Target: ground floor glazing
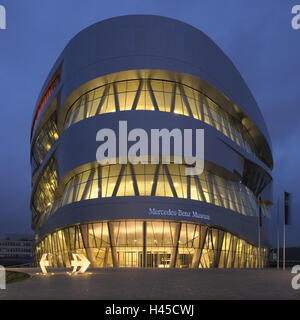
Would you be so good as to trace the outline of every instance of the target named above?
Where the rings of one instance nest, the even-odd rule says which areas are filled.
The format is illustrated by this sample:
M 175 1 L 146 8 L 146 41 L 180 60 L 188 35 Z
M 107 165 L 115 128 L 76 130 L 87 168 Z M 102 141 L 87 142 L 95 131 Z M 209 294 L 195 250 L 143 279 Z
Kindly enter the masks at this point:
M 91 263 L 91 267 L 103 268 L 107 267 L 154 268 L 257 268 L 261 258 L 261 265 L 266 267 L 268 252 L 267 248 L 261 248 L 260 253 L 258 248 L 235 235 L 220 229 L 214 228 L 206 225 L 187 222 L 178 222 L 166 220 L 117 220 L 112 221 L 104 221 L 75 225 L 51 233 L 38 243 L 35 250 L 35 263 L 38 264 L 43 253 L 51 254 L 50 266 L 60 268 L 71 267 L 72 253 L 84 254 Z

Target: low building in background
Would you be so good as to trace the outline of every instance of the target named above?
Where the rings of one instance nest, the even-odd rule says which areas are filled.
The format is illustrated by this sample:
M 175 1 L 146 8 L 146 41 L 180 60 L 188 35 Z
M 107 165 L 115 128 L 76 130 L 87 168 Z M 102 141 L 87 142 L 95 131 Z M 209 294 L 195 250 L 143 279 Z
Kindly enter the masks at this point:
M 6 234 L 5 238 L 0 240 L 0 264 L 6 266 L 10 266 L 14 265 L 15 266 L 25 264 L 30 264 L 32 259 L 33 254 L 34 240 L 34 236 L 25 234 Z

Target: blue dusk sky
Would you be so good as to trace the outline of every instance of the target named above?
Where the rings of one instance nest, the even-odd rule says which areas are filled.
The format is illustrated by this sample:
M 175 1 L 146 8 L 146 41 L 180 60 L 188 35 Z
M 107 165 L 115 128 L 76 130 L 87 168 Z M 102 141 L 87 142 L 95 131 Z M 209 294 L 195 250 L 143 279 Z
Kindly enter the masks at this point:
M 292 193 L 292 218 L 291 225 L 287 227 L 287 246 L 300 246 L 300 202 L 299 189 L 300 171 L 298 167 L 300 151 L 299 145 L 300 137 L 300 30 L 294 30 L 291 26 L 292 15 L 291 9 L 298 1 L 286 0 L 253 0 L 249 1 L 233 0 L 211 0 L 207 1 L 193 0 L 111 0 L 107 1 L 99 0 L 0 0 L 0 5 L 5 6 L 7 15 L 7 30 L 0 30 L 0 144 L 1 148 L 0 161 L 0 237 L 9 232 L 31 233 L 31 215 L 29 206 L 31 185 L 31 172 L 29 160 L 30 148 L 30 131 L 34 107 L 40 90 L 53 64 L 71 38 L 84 28 L 101 20 L 121 15 L 134 14 L 152 14 L 165 16 L 177 19 L 192 25 L 207 34 L 230 58 L 243 76 L 261 109 L 269 130 L 272 142 L 275 166 L 274 171 L 275 189 L 274 200 L 281 194 L 281 204 L 283 188 Z

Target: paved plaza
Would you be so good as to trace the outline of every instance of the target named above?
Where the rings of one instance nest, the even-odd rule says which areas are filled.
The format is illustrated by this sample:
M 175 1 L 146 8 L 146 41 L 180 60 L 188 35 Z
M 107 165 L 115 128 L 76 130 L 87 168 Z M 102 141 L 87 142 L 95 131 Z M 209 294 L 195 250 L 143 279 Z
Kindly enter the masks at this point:
M 180 300 L 205 299 L 300 299 L 300 290 L 294 290 L 291 285 L 291 280 L 294 275 L 288 270 L 284 271 L 275 269 L 255 270 L 213 269 L 200 270 L 184 269 L 90 269 L 87 274 L 71 276 L 66 270 L 54 271 L 53 275 L 42 276 L 39 269 L 17 269 L 32 275 L 29 279 L 16 283 L 8 284 L 6 290 L 0 290 L 0 300 L 7 299 L 84 299 L 120 300 L 124 299 L 133 300 L 156 299 Z

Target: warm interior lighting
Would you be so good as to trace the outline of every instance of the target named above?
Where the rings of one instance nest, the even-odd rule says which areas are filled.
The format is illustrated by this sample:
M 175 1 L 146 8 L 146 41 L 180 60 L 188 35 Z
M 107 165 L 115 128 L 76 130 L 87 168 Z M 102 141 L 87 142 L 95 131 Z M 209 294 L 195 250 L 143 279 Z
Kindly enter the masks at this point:
M 243 149 L 249 153 L 255 154 L 256 148 L 252 137 L 250 136 L 243 123 L 235 121 L 233 117 L 208 97 L 197 90 L 189 87 L 183 84 L 177 84 L 174 88 L 174 82 L 168 80 L 140 79 L 131 79 L 103 85 L 84 94 L 76 101 L 68 111 L 65 126 L 67 128 L 74 124 L 87 118 L 93 117 L 100 114 L 129 110 L 142 110 L 167 112 L 171 112 L 194 118 L 202 121 L 217 129 Z M 176 96 L 175 100 L 171 98 L 172 93 Z M 99 101 L 102 101 L 100 106 Z
M 143 222 L 135 220 L 110 221 L 114 237 L 115 252 L 118 260 L 118 267 L 142 267 L 143 243 L 145 236 L 146 252 L 146 266 L 152 268 L 169 268 L 171 263 L 175 258 L 171 256 L 177 249 L 176 268 L 256 268 L 258 264 L 258 249 L 245 241 L 230 233 L 217 229 L 193 223 L 182 222 L 179 229 L 180 222 L 160 220 L 146 222 L 146 231 L 144 235 Z M 74 254 L 82 254 L 87 257 L 82 240 L 83 234 L 87 231 L 90 239 L 89 256 L 93 257 L 94 267 L 112 267 L 111 246 L 107 222 L 97 222 L 65 228 L 49 235 L 37 246 L 37 259 L 41 258 L 44 253 L 49 253 L 54 257 L 51 261 L 52 267 L 66 266 L 70 267 L 74 262 L 70 257 Z M 199 249 L 200 241 L 204 236 L 204 243 L 199 264 L 193 264 L 193 257 Z M 267 258 L 267 251 L 262 247 L 261 255 L 264 264 Z M 69 235 L 79 240 L 72 244 L 66 239 Z M 236 250 L 232 249 L 231 244 L 236 243 Z M 179 241 L 175 235 L 179 231 Z M 54 242 L 58 246 L 53 246 Z
M 58 208 L 70 203 L 85 200 L 99 198 L 138 196 L 151 196 L 153 192 L 155 196 L 177 198 L 191 199 L 209 203 L 229 209 L 244 215 L 253 216 L 258 215 L 258 207 L 255 200 L 255 196 L 247 187 L 236 182 L 227 180 L 210 172 L 204 172 L 199 176 L 192 177 L 190 185 L 187 183 L 187 179 L 184 173 L 185 166 L 172 164 L 168 165 L 170 173 L 170 178 L 167 177 L 167 173 L 163 167 L 160 168 L 157 176 L 154 175 L 158 165 L 135 165 L 132 173 L 126 165 L 123 175 L 118 183 L 118 176 L 121 171 L 121 165 L 116 165 L 108 165 L 88 170 L 73 176 L 63 191 L 63 200 L 59 204 Z M 268 216 L 268 209 L 264 206 L 264 210 Z M 208 180 L 212 187 L 207 189 Z M 48 190 L 55 190 L 55 185 Z M 171 190 L 176 188 L 176 194 Z M 102 169 L 102 174 L 97 171 Z M 136 187 L 133 186 L 136 179 Z M 86 189 L 86 194 L 82 191 Z M 101 189 L 101 195 L 98 193 Z M 99 181 L 99 177 L 102 177 Z

